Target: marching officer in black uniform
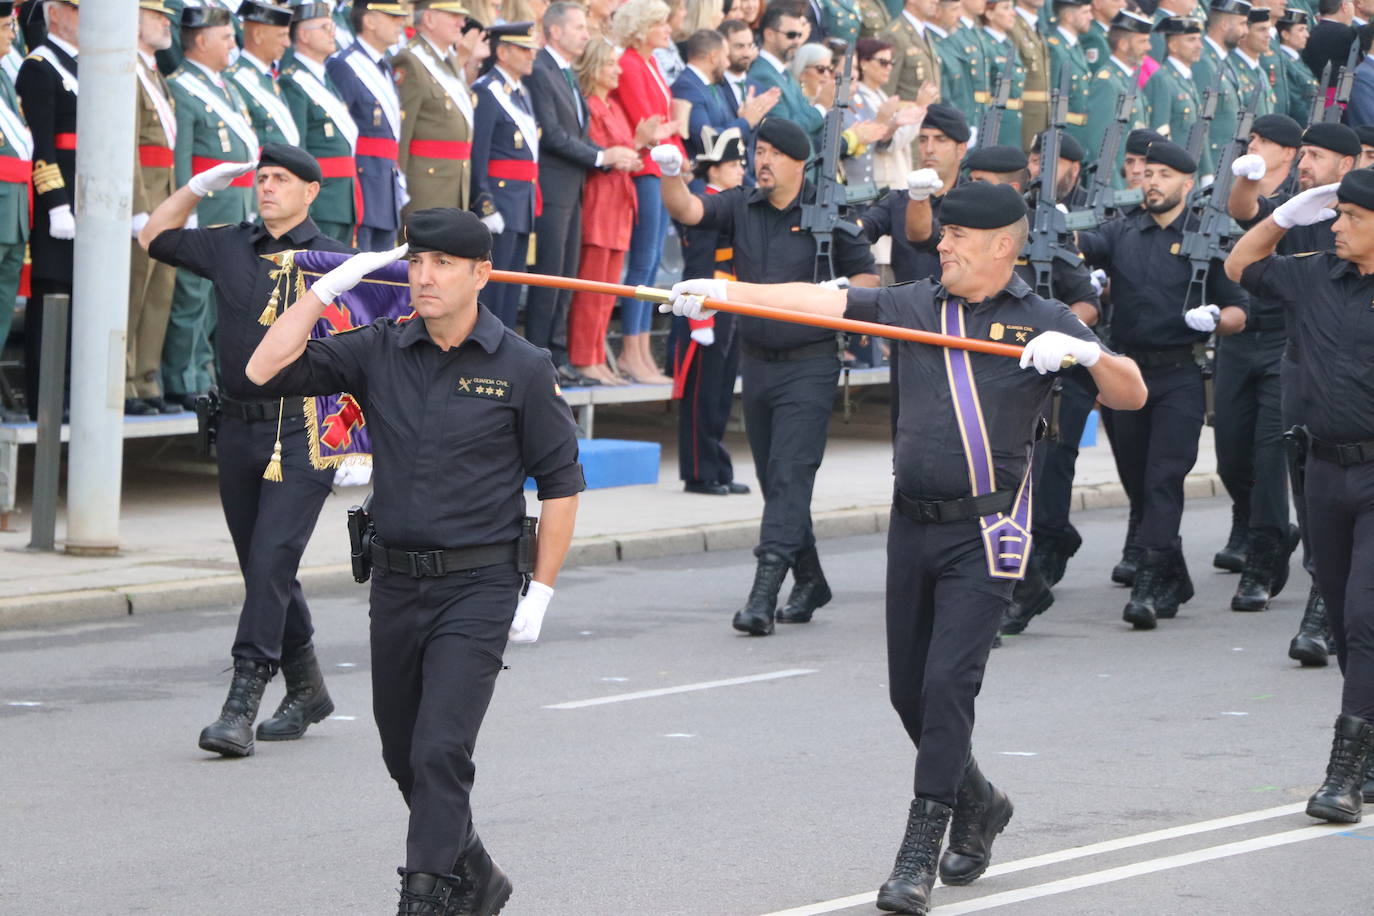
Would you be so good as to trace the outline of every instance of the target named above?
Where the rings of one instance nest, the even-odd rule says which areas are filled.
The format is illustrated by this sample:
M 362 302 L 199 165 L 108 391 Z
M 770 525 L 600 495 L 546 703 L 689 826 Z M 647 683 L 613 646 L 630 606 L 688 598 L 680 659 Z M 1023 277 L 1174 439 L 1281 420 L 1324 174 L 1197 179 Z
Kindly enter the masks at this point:
M 1284 378 L 1285 387 L 1294 382 L 1306 400 L 1304 421 L 1310 444 L 1305 486 L 1310 542 L 1343 677 L 1342 697 L 1325 781 L 1307 803 L 1308 816 L 1336 823 L 1359 822 L 1363 803 L 1374 795 L 1374 645 L 1374 535 L 1374 357 L 1370 341 L 1374 339 L 1374 280 L 1374 171 L 1361 169 L 1348 172 L 1338 184 L 1310 188 L 1277 208 L 1237 242 L 1226 262 L 1227 272 L 1262 301 L 1280 303 L 1301 355 L 1293 374 Z M 1333 226 L 1334 250 L 1312 250 L 1276 257 L 1276 248 L 1287 230 L 1329 221 L 1334 210 L 1338 215 Z
M 334 708 L 315 657 L 311 617 L 296 570 L 333 481 L 334 471 L 312 466 L 302 399 L 278 399 L 246 378 L 245 366 L 266 329 L 262 321 L 277 281 L 270 276 L 274 265 L 262 256 L 292 249 L 350 251 L 346 246 L 321 234 L 307 214 L 323 176 L 316 160 L 298 147 L 267 143 L 256 164 L 256 221 L 207 229 L 181 229 L 206 194 L 223 189 L 255 168 L 255 163 L 222 163 L 198 174 L 154 210 L 138 239 L 152 258 L 188 270 L 215 283 L 217 312 L 218 418 L 215 440 L 221 501 L 246 589 L 233 650 L 234 676 L 219 719 L 200 732 L 199 747 L 225 756 L 242 757 L 254 753 L 254 722 L 265 687 L 280 666 L 288 690 L 274 716 L 260 724 L 255 735 L 263 741 L 301 738 L 310 724 L 323 720 Z
M 473 826 L 469 797 L 474 777 L 473 752 L 508 640 L 535 641 L 573 532 L 579 492 L 584 488 L 574 420 L 560 395 L 551 357 L 506 328 L 477 299 L 491 271 L 492 235 L 474 214 L 451 207 L 412 212 L 406 225 L 411 296 L 417 317 L 400 324 L 388 318 L 326 339 L 308 339 L 326 304 L 374 270 L 406 254 L 405 245 L 389 253 L 357 255 L 323 277 L 273 325 L 248 366 L 249 377 L 284 396 L 351 392 L 369 415 L 388 419 L 372 426 L 375 463 L 370 607 L 374 709 L 386 764 L 411 810 L 399 914 L 495 914 L 511 895 L 511 883 L 486 852 Z M 523 486 L 532 475 L 543 503 L 537 543 L 527 540 Z
M 1078 241 L 1087 263 L 1107 270 L 1113 295 L 1112 341 L 1115 348 L 1137 360 L 1149 388 L 1149 400 L 1142 411 L 1114 416 L 1114 445 L 1120 449 L 1128 493 L 1140 494 L 1140 522 L 1134 537 L 1143 554 L 1122 619 L 1138 629 L 1154 629 L 1158 618 L 1172 618 L 1193 593 L 1180 538 L 1185 478 L 1194 466 L 1205 413 L 1205 382 L 1199 363 L 1202 348 L 1211 333 L 1232 334 L 1244 327 L 1247 296 L 1224 275 L 1220 261 L 1213 261 L 1207 275 L 1203 301 L 1184 312 L 1192 271 L 1188 260 L 1176 254 L 1183 239 L 1188 205 L 1197 165 L 1184 149 L 1166 140 L 1150 145 L 1145 173 L 1145 208 L 1093 230 L 1079 233 Z
M 763 285 L 692 280 L 674 285 L 673 312 L 703 318 L 702 295 L 986 340 L 996 338 L 996 327 L 1024 328 L 1030 339 L 1020 359 L 900 342 L 902 401 L 925 406 L 900 415 L 894 445 L 895 493 L 888 537 L 887 608 L 888 665 L 891 700 L 918 752 L 906 830 L 894 870 L 876 897 L 880 910 L 926 914 L 937 871 L 944 884 L 967 885 L 988 869 L 992 842 L 1013 815 L 1010 799 L 986 780 L 970 753 L 974 706 L 993 639 L 1029 556 L 1030 462 L 1036 432 L 1053 383 L 1050 375 L 1070 357 L 1091 373 L 1104 403 L 1126 411 L 1140 407 L 1147 396 L 1139 372 L 1130 360 L 1109 353 L 1064 304 L 1037 296 L 1012 270 L 1027 238 L 1026 205 L 1012 187 L 973 180 L 950 191 L 943 199 L 942 279 L 880 289 L 829 290 L 811 284 Z M 941 844 L 952 817 L 950 848 L 940 857 Z
M 839 345 L 833 331 L 741 316 L 736 325 L 742 349 L 742 390 L 747 431 L 764 502 L 755 578 L 746 606 L 734 616 L 733 627 L 754 636 L 773 633 L 775 621 L 803 624 L 832 597 L 819 561 L 809 512 L 815 476 L 822 460 L 840 367 Z M 831 281 L 843 279 L 856 286 L 878 286 L 877 268 L 866 240 L 836 232 L 833 241 L 833 264 L 818 263 L 816 239 L 799 230 L 803 206 L 813 202 L 816 188 L 804 179 L 804 167 L 812 152 L 807 133 L 794 122 L 772 116 L 762 121 L 755 132 L 757 188 L 740 187 L 712 196 L 694 196 L 678 177 L 682 166 L 681 152 L 673 145 L 656 146 L 652 154 L 664 174 L 662 197 L 671 217 L 686 226 L 725 231 L 733 236 L 735 275 L 748 282 Z M 793 589 L 784 608 L 776 610 L 777 596 L 789 568 L 793 573 Z M 719 290 L 726 280 L 699 280 Z

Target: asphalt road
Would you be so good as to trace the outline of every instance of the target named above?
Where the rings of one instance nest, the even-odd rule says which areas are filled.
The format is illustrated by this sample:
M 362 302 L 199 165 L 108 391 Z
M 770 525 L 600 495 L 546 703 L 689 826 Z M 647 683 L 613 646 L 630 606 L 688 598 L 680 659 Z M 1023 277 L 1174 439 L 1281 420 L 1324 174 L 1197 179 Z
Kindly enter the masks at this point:
M 822 558 L 838 598 L 808 626 L 783 627 L 767 640 L 735 635 L 728 619 L 750 584 L 753 559 L 743 551 L 571 571 L 562 580 L 540 643 L 511 648 L 478 750 L 477 827 L 517 888 L 504 913 L 551 916 L 876 914 L 871 897 L 891 866 L 910 795 L 913 752 L 886 700 L 882 621 L 883 548 L 880 536 L 822 543 Z M 1302 815 L 1303 802 L 1322 778 L 1340 691 L 1336 669 L 1303 670 L 1285 657 L 1308 585 L 1302 570 L 1268 613 L 1241 616 L 1226 609 L 1237 577 L 1210 570 L 1210 554 L 1226 538 L 1228 507 L 1214 501 L 1189 503 L 1184 536 L 1199 595 L 1154 633 L 1132 633 L 1118 618 L 1127 594 L 1107 581 L 1125 527 L 1123 510 L 1083 513 L 1077 520 L 1086 540 L 1050 612 L 994 654 L 982 695 L 974 746 L 988 775 L 1012 794 L 1017 813 L 995 848 L 994 868 L 973 886 L 936 890 L 940 915 L 991 910 L 1019 914 L 1367 914 L 1374 828 L 1323 827 Z M 395 874 L 404 850 L 405 808 L 384 770 L 371 718 L 365 598 L 314 601 L 319 649 L 338 711 L 297 743 L 262 744 L 250 760 L 220 760 L 197 750 L 196 736 L 222 703 L 235 609 L 205 608 L 48 630 L 0 632 L 0 913 L 337 914 L 395 912 Z M 704 684 L 705 688 L 633 698 L 622 695 Z M 276 682 L 263 705 L 273 708 L 283 688 Z

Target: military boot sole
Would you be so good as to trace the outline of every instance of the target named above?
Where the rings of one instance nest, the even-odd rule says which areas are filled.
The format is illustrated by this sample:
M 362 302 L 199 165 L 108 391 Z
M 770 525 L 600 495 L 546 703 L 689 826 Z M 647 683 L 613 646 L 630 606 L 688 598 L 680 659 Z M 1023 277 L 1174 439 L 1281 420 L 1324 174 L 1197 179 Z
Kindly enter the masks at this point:
M 1129 602 L 1123 610 L 1122 619 L 1137 630 L 1154 630 L 1157 625 L 1157 618 L 1155 613 L 1146 607 Z
M 1374 777 L 1372 777 L 1363 784 L 1362 791 L 1363 800 L 1365 804 L 1374 804 Z
M 1223 549 L 1214 555 L 1213 564 L 1215 568 L 1230 572 L 1239 573 L 1243 571 L 1245 559 L 1245 553 Z
M 1288 653 L 1289 658 L 1299 661 L 1303 667 L 1325 667 L 1329 664 L 1327 647 L 1316 640 L 1300 634 L 1291 641 Z
M 1007 797 L 1004 810 L 995 816 L 983 833 L 986 856 L 980 867 L 966 875 L 946 874 L 945 859 L 942 857 L 939 873 L 940 880 L 945 884 L 951 886 L 966 886 L 982 876 L 990 865 L 992 860 L 991 852 L 994 840 L 1006 827 L 1014 813 L 1014 807 Z M 945 856 L 948 857 L 951 850 L 946 850 Z
M 809 623 L 815 611 L 831 602 L 834 595 L 826 584 L 813 601 L 809 601 L 804 604 L 794 606 L 791 601 L 775 614 L 776 621 L 780 623 Z
M 879 910 L 913 916 L 925 916 L 929 913 L 930 905 L 928 901 L 923 901 L 909 894 L 904 894 L 892 891 L 880 890 L 877 896 L 876 905 Z
M 1358 801 L 1353 809 L 1342 806 L 1330 801 L 1321 800 L 1314 798 L 1309 801 L 1305 811 L 1309 817 L 1334 823 L 1359 823 L 1362 818 L 1362 807 Z
M 480 901 L 472 912 L 473 916 L 497 916 L 513 894 L 513 885 L 507 876 L 503 872 L 493 876 L 493 881 L 485 890 Z
M 259 724 L 256 731 L 256 740 L 267 741 L 277 741 L 296 740 L 304 736 L 309 726 L 320 722 L 333 713 L 336 707 L 327 693 L 307 710 L 298 727 L 286 726 L 284 718 L 273 717 Z M 282 723 L 279 729 L 275 723 Z
M 1232 597 L 1230 606 L 1232 611 L 1239 612 L 1262 612 L 1268 609 L 1269 602 L 1268 594 L 1262 599 L 1252 596 L 1243 596 L 1238 594 Z
M 772 635 L 775 628 L 772 612 L 766 617 L 759 615 L 739 613 L 735 615 L 732 625 L 735 630 L 751 635 L 760 636 Z
M 229 757 L 248 757 L 253 755 L 255 751 L 254 741 L 251 732 L 246 743 L 233 740 L 227 736 L 210 734 L 208 728 L 200 734 L 198 745 L 203 750 Z

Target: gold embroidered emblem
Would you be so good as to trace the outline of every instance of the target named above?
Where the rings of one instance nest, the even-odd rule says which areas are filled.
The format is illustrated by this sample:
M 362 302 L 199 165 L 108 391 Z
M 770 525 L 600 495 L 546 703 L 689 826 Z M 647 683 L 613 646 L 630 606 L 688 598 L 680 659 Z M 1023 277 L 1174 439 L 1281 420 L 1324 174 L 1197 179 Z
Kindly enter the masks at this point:
M 995 341 L 999 341 L 1003 339 L 1005 335 L 1005 326 L 997 321 L 991 324 L 989 332 L 989 338 Z

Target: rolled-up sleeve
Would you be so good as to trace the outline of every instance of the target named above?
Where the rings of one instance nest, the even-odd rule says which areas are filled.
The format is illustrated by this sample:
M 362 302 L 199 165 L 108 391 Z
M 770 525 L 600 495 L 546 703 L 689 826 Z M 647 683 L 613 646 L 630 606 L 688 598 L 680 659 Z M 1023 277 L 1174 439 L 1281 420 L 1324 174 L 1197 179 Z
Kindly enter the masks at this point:
M 585 479 L 579 459 L 577 428 L 567 402 L 560 396 L 556 373 L 550 360 L 546 359 L 531 373 L 537 380 L 530 385 L 520 413 L 520 438 L 522 459 L 526 473 L 535 480 L 539 500 L 563 498 L 574 495 L 585 489 Z

